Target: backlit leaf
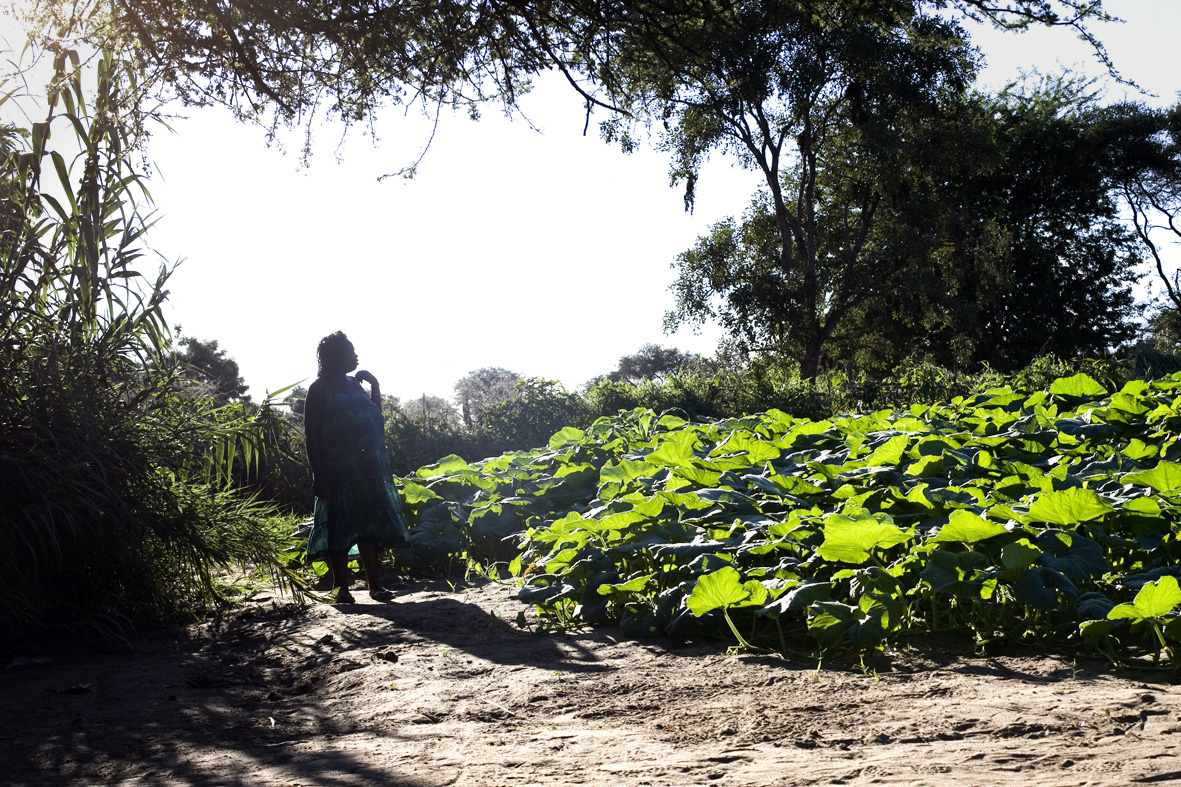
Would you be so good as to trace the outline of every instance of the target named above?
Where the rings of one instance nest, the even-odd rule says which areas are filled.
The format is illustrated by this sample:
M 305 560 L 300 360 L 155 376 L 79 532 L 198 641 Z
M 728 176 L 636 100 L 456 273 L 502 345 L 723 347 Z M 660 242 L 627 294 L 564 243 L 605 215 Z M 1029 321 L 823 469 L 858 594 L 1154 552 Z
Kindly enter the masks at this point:
M 997 536 L 1008 532 L 1004 526 L 994 522 L 990 522 L 972 512 L 965 509 L 959 509 L 951 513 L 948 524 L 942 527 L 936 537 L 932 540 L 937 543 L 951 542 L 962 543 L 973 543 Z
M 1060 525 L 1076 525 L 1082 522 L 1098 519 L 1115 509 L 1092 490 L 1083 488 L 1071 488 L 1058 491 L 1052 491 L 1039 494 L 1031 505 L 1028 514 L 1028 520 Z
M 749 590 L 742 585 L 738 571 L 731 567 L 725 567 L 711 574 L 705 575 L 698 579 L 693 591 L 686 599 L 686 605 L 694 615 L 699 617 L 715 609 L 729 607 L 744 601 L 750 597 Z
M 1076 398 L 1084 400 L 1089 400 L 1101 397 L 1107 394 L 1107 390 L 1087 374 L 1081 373 L 1070 377 L 1056 379 L 1049 388 L 1050 394 Z
M 911 538 L 913 531 L 905 530 L 893 524 L 888 518 L 880 519 L 867 514 L 856 516 L 836 514 L 825 518 L 823 525 L 824 542 L 817 552 L 824 560 L 857 564 L 863 563 L 870 558 L 870 551 L 888 548 L 904 542 Z
M 1122 604 L 1112 609 L 1108 614 L 1108 618 L 1113 620 L 1124 618 L 1138 620 L 1163 617 L 1173 611 L 1181 602 L 1181 589 L 1176 578 L 1172 576 L 1164 576 L 1155 582 L 1146 584 L 1139 590 L 1132 604 Z
M 1128 483 L 1149 487 L 1161 494 L 1173 496 L 1181 493 L 1181 465 L 1165 461 L 1161 461 L 1157 466 L 1149 470 L 1125 475 L 1123 480 Z

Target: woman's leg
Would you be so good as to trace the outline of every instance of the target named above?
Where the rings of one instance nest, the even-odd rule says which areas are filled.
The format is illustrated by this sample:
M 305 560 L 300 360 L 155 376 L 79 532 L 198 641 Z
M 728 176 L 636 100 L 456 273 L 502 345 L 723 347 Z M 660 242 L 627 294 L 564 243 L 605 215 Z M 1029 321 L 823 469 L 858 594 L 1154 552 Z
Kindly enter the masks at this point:
M 343 589 L 347 590 L 351 584 L 348 566 L 348 559 L 347 555 L 328 555 L 327 561 L 332 574 L 332 589 Z
M 375 543 L 367 541 L 358 544 L 358 549 L 369 587 L 369 593 L 371 597 L 385 600 L 391 594 L 383 586 L 380 579 L 380 562 Z

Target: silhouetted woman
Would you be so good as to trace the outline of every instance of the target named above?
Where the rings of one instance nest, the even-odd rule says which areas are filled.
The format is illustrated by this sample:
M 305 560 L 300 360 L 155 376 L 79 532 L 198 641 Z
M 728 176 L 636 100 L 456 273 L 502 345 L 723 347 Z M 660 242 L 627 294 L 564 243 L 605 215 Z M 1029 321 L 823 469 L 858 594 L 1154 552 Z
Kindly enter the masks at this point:
M 379 380 L 365 370 L 348 376 L 359 364 L 353 345 L 342 331 L 323 337 L 317 348 L 318 376 L 308 389 L 305 411 L 305 432 L 316 500 L 314 518 L 307 551 L 309 561 L 326 560 L 331 568 L 337 603 L 353 603 L 349 589 L 348 552 L 356 544 L 368 580 L 370 597 L 388 601 L 393 594 L 380 583 L 379 552 L 406 543 L 407 528 L 398 493 L 392 479 L 384 436 Z M 371 387 L 368 395 L 361 386 L 363 381 Z

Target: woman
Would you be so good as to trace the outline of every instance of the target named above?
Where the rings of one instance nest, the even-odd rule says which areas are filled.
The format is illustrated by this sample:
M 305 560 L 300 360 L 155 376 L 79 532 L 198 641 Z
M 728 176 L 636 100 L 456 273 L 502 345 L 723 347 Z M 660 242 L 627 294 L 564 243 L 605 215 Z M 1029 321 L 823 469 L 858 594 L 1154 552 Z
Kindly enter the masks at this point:
M 337 603 L 353 603 L 349 587 L 348 554 L 353 545 L 357 545 L 372 599 L 384 601 L 392 599 L 392 592 L 380 584 L 379 552 L 385 549 L 406 544 L 407 528 L 397 490 L 393 483 L 385 444 L 379 382 L 368 370 L 349 375 L 359 364 L 353 345 L 342 331 L 323 338 L 317 348 L 318 376 L 308 389 L 305 410 L 305 432 L 316 503 L 307 553 L 309 561 L 326 560 L 331 568 Z M 361 386 L 363 381 L 371 387 L 367 395 Z

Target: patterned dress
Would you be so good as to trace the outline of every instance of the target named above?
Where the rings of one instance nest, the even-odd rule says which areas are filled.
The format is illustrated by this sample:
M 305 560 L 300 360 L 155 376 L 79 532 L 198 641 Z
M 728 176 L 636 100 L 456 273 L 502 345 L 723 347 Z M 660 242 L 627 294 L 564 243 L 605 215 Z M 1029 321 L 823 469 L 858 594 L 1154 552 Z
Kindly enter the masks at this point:
M 325 395 L 321 435 L 323 471 L 330 495 L 327 499 L 316 498 L 313 525 L 307 549 L 308 561 L 321 560 L 332 555 L 347 555 L 354 545 L 363 542 L 373 543 L 379 551 L 407 544 L 407 527 L 398 493 L 392 479 L 380 410 L 359 387 L 346 394 L 328 388 Z

